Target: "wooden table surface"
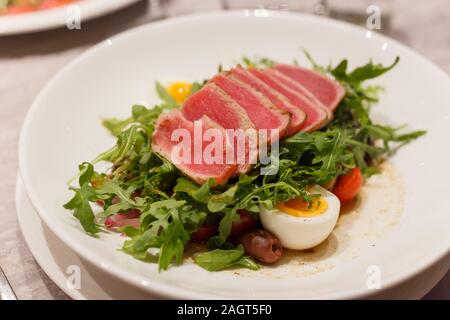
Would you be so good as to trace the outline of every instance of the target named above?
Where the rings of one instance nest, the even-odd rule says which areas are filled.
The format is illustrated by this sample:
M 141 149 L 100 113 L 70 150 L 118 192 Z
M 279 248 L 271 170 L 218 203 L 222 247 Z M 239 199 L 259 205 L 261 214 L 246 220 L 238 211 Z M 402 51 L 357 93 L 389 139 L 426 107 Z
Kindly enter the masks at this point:
M 254 8 L 260 3 L 278 5 L 284 9 L 297 10 L 299 1 L 244 1 L 230 0 L 226 1 L 214 0 L 164 0 L 158 8 L 147 1 L 142 1 L 123 10 L 89 22 L 82 22 L 82 30 L 72 31 L 61 29 L 37 33 L 0 38 L 0 147 L 2 158 L 0 169 L 0 193 L 2 197 L 0 204 L 0 265 L 19 299 L 64 299 L 68 298 L 47 276 L 37 264 L 26 246 L 18 226 L 15 209 L 15 185 L 18 167 L 17 160 L 17 150 L 19 133 L 24 117 L 34 98 L 48 80 L 67 63 L 90 47 L 107 38 L 131 27 L 151 21 L 158 17 L 221 9 L 224 4 L 232 8 L 243 7 Z M 389 3 L 392 15 L 389 29 L 382 32 L 413 48 L 434 62 L 449 74 L 450 72 L 450 4 L 448 0 L 413 1 L 409 0 L 385 0 L 381 3 Z M 428 299 L 450 299 L 450 273 L 425 297 Z M 302 7 L 307 11 L 313 11 L 308 7 Z

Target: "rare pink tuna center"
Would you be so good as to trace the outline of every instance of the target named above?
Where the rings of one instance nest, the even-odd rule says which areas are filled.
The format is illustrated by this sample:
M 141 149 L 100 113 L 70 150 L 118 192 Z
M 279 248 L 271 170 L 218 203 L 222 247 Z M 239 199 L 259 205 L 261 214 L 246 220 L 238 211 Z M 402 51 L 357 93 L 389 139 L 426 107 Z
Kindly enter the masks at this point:
M 270 164 L 271 170 L 261 170 L 261 174 L 276 174 L 277 171 L 273 165 L 279 162 L 272 161 L 278 156 L 279 150 L 279 135 L 280 133 L 278 129 L 222 129 L 209 127 L 205 130 L 205 126 L 202 120 L 194 121 L 194 130 L 190 130 L 183 128 L 178 128 L 172 131 L 170 139 L 175 145 L 171 152 L 171 159 L 175 165 L 187 165 L 194 164 L 198 165 L 227 164 L 255 164 L 258 162 L 265 165 Z M 273 141 L 271 144 L 267 141 Z

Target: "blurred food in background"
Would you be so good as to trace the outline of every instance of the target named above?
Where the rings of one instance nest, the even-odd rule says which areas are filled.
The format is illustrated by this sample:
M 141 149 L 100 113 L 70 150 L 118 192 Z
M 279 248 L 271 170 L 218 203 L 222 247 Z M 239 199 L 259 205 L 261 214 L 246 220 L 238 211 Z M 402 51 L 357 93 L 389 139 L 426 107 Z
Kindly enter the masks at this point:
M 39 10 L 43 10 L 52 8 L 60 6 L 79 1 L 80 0 L 0 0 L 0 15 L 10 15 L 27 13 L 32 12 Z

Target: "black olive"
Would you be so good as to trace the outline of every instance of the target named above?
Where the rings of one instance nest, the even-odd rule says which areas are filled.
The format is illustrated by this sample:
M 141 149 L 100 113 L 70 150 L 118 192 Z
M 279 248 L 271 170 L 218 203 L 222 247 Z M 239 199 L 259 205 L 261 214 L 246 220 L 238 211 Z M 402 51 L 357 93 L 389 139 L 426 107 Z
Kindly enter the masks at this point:
M 266 230 L 257 229 L 246 233 L 240 238 L 240 242 L 243 246 L 247 254 L 261 262 L 271 264 L 277 262 L 281 257 L 283 253 L 283 248 L 279 239 Z

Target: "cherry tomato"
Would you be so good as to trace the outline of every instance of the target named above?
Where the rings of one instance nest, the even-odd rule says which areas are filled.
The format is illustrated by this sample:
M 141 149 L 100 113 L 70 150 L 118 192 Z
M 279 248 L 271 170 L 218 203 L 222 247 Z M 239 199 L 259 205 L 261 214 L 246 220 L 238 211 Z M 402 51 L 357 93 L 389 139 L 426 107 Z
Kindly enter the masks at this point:
M 336 184 L 333 190 L 333 192 L 343 204 L 347 203 L 356 197 L 360 190 L 363 184 L 363 178 L 361 170 L 357 166 L 350 171 L 350 172 L 345 175 L 339 176 Z
M 212 224 L 208 225 L 203 225 L 195 232 L 191 235 L 191 239 L 195 241 L 205 241 L 214 236 L 218 233 L 218 224 Z
M 239 210 L 238 213 L 240 216 L 240 220 L 238 221 L 233 222 L 232 225 L 230 236 L 232 238 L 236 238 L 238 237 L 247 231 L 251 230 L 256 228 L 257 222 L 253 216 L 251 214 L 244 210 Z

